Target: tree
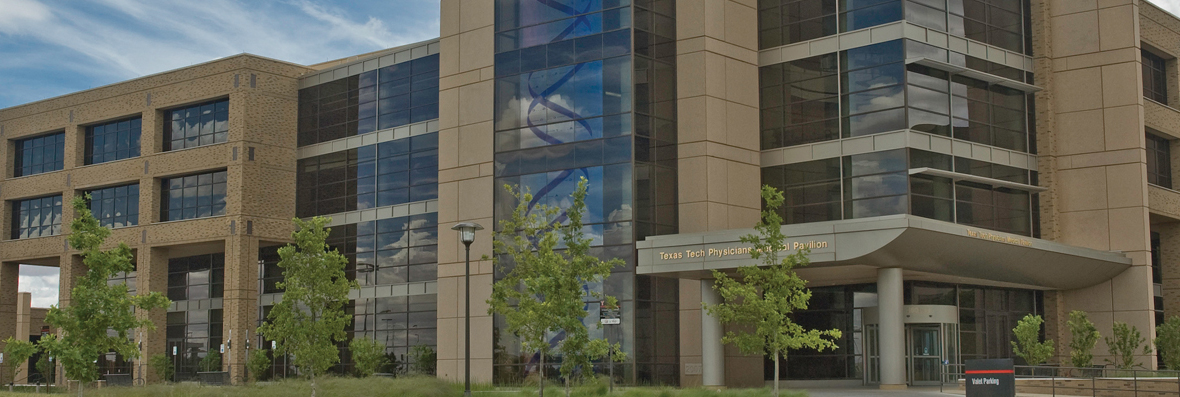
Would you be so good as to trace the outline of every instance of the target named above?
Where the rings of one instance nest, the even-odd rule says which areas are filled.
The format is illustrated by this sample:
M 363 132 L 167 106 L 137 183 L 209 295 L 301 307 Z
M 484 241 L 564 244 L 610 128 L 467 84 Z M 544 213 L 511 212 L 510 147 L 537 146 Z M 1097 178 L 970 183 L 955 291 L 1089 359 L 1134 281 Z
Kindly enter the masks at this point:
M 10 337 L 4 341 L 6 345 L 4 349 L 4 357 L 8 362 L 8 370 L 10 377 L 9 392 L 13 392 L 13 388 L 16 378 L 19 374 L 21 365 L 27 362 L 38 350 L 36 346 L 31 342 L 24 340 L 20 340 Z
M 67 377 L 84 382 L 94 381 L 99 376 L 95 362 L 100 356 L 113 351 L 127 359 L 138 358 L 139 352 L 131 337 L 131 330 L 138 329 L 154 330 L 156 326 L 146 317 L 137 317 L 134 308 L 147 311 L 166 308 L 171 303 L 162 293 L 141 291 L 135 296 L 129 295 L 127 284 L 108 285 L 108 279 L 120 272 L 134 271 L 132 250 L 123 242 L 111 250 L 101 250 L 110 230 L 101 226 L 88 209 L 88 197 L 75 197 L 72 203 L 76 216 L 70 227 L 72 231 L 68 239 L 70 246 L 80 251 L 84 264 L 88 269 L 71 291 L 70 305 L 64 308 L 50 307 L 45 322 L 62 331 L 54 338 L 42 338 L 38 344 L 48 354 L 56 358 L 63 368 Z
M 1070 354 L 1071 366 L 1079 368 L 1092 366 L 1093 356 L 1092 352 L 1099 338 L 1100 334 L 1085 312 L 1076 310 L 1070 312 L 1070 316 L 1067 324 L 1071 334 L 1071 340 L 1069 344 L 1071 350 Z
M 1113 361 L 1109 359 L 1105 360 L 1120 369 L 1131 369 L 1136 365 L 1134 361 L 1134 356 L 1139 347 L 1143 346 L 1143 350 L 1142 355 L 1151 355 L 1150 345 L 1144 346 L 1143 345 L 1146 339 L 1142 337 L 1140 332 L 1137 327 L 1131 326 L 1123 322 L 1115 321 L 1112 328 L 1112 337 L 1106 337 L 1104 339 L 1109 349 L 1109 354 L 1116 359 Z
M 410 350 L 410 355 L 412 362 L 411 371 L 416 374 L 434 376 L 436 371 L 437 357 L 435 350 L 429 346 L 423 345 L 415 345 Z
M 377 370 L 383 366 L 387 360 L 385 353 L 385 345 L 382 343 L 368 336 L 355 338 L 350 342 L 349 347 L 354 364 L 354 370 L 359 377 L 367 377 L 377 372 Z
M 588 294 L 594 301 L 605 300 L 613 303 L 615 298 L 604 296 L 601 292 L 584 290 L 583 286 L 601 283 L 610 273 L 612 268 L 624 264 L 618 257 L 605 262 L 589 253 L 592 240 L 583 234 L 583 217 L 586 212 L 587 180 L 582 177 L 572 196 L 572 202 L 567 209 L 542 204 L 530 209 L 533 194 L 508 186 L 504 188 L 516 198 L 518 204 L 509 218 L 501 221 L 493 237 L 494 260 L 497 269 L 505 274 L 504 278 L 494 284 L 489 304 L 489 314 L 503 315 L 508 331 L 520 338 L 522 351 L 539 353 L 540 357 L 540 392 L 543 397 L 546 358 L 551 352 L 550 335 L 565 332 L 558 349 L 562 356 L 561 374 L 566 380 L 566 393 L 569 394 L 570 379 L 577 368 L 590 368 L 590 361 L 603 356 L 612 348 L 624 359 L 620 344 L 611 345 L 604 339 L 591 339 L 584 319 L 588 314 L 585 308 Z
M 749 256 L 762 264 L 738 267 L 736 278 L 717 270 L 712 271 L 715 281 L 713 287 L 723 300 L 715 305 L 702 304 L 705 310 L 724 324 L 739 324 L 747 327 L 737 332 L 728 331 L 722 339 L 723 343 L 735 345 L 745 354 L 772 354 L 775 364 L 774 374 L 774 396 L 779 394 L 779 357 L 789 350 L 808 348 L 820 351 L 837 348 L 836 340 L 843 336 L 839 329 L 824 330 L 806 329 L 792 320 L 791 313 L 807 309 L 811 294 L 804 281 L 795 273 L 794 268 L 809 265 L 806 248 L 780 258 L 780 253 L 789 249 L 781 229 L 782 218 L 777 213 L 784 200 L 782 193 L 765 184 L 760 192 L 765 205 L 761 213 L 761 219 L 755 227 L 755 233 L 740 237 L 742 242 L 753 245 Z
M 166 354 L 157 354 L 149 358 L 149 365 L 157 376 L 161 378 L 164 382 L 174 381 L 174 374 L 175 370 L 173 361 Z
M 300 369 L 300 373 L 310 377 L 312 396 L 316 396 L 316 374 L 325 372 L 340 360 L 339 352 L 336 343 L 346 340 L 345 327 L 352 318 L 343 311 L 343 305 L 348 302 L 348 292 L 358 284 L 347 279 L 344 269 L 349 261 L 335 249 L 330 250 L 325 242 L 330 232 L 325 227 L 331 218 L 317 217 L 307 221 L 294 219 L 297 229 L 292 235 L 293 243 L 278 249 L 280 260 L 278 266 L 283 269 L 283 280 L 276 285 L 283 290 L 283 299 L 273 306 L 265 323 L 258 329 L 258 333 L 268 339 L 276 342 L 276 354 L 294 354 L 294 364 Z
M 251 352 L 247 360 L 247 367 L 254 381 L 264 380 L 269 377 L 269 371 L 272 364 L 267 351 L 263 349 L 254 349 Z
M 54 366 L 50 359 L 48 354 L 41 354 L 35 365 L 36 368 L 40 376 L 40 380 L 45 382 L 44 383 L 48 386 L 53 377 Z M 39 386 L 38 391 L 39 393 Z
M 200 360 L 199 366 L 203 372 L 219 372 L 222 368 L 221 364 L 222 358 L 219 351 L 213 350 L 207 353 L 205 357 Z
M 1164 323 L 1157 325 L 1154 343 L 1156 350 L 1160 352 L 1166 368 L 1170 370 L 1180 370 L 1180 317 L 1174 316 L 1167 319 Z
M 1027 365 L 1038 365 L 1044 362 L 1051 357 L 1054 351 L 1054 344 L 1052 340 L 1040 341 L 1040 335 L 1041 327 L 1044 321 L 1042 316 L 1029 314 L 1019 321 L 1017 325 L 1013 330 L 1016 340 L 1011 342 L 1014 354 L 1024 359 Z

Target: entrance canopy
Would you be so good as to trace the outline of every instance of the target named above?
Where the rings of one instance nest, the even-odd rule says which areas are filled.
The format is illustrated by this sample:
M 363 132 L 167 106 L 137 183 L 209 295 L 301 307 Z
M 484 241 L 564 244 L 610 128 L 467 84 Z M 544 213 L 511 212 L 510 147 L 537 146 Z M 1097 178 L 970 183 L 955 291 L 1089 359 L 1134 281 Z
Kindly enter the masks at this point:
M 1131 260 L 1121 253 L 1089 249 L 1033 238 L 907 215 L 881 217 L 783 226 L 781 231 L 787 236 L 788 254 L 802 248 L 811 249 L 809 272 L 821 272 L 824 267 L 846 267 L 900 268 L 905 271 L 946 277 L 948 281 L 978 280 L 1040 288 L 1067 290 L 1091 286 L 1112 278 L 1131 266 Z M 712 278 L 711 270 L 730 270 L 757 263 L 748 256 L 752 245 L 740 242 L 740 236 L 756 233 L 752 228 L 722 231 L 649 237 L 638 243 L 637 273 L 696 279 Z

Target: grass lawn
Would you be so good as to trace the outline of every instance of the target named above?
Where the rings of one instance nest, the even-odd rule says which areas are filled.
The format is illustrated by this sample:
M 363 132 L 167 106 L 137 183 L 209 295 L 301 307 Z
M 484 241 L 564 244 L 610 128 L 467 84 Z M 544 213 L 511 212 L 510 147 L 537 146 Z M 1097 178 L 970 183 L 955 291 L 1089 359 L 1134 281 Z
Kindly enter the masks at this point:
M 304 380 L 285 380 L 277 382 L 227 387 L 201 387 L 194 384 L 150 385 L 146 387 L 87 389 L 84 395 L 94 397 L 210 397 L 253 396 L 269 397 L 311 396 L 310 383 Z M 318 396 L 330 397 L 341 396 L 447 397 L 462 397 L 464 385 L 450 383 L 431 377 L 391 378 L 325 378 L 318 382 Z M 684 389 L 653 387 L 616 387 L 615 396 L 624 397 L 770 397 L 770 389 L 738 389 L 715 391 L 700 389 Z M 474 397 L 536 397 L 536 389 L 532 387 L 518 388 L 496 388 L 485 385 L 473 385 Z M 607 385 L 588 385 L 574 388 L 572 397 L 607 396 Z M 564 389 L 558 385 L 547 385 L 546 392 L 553 397 L 564 397 Z M 14 396 L 29 397 L 45 395 L 28 392 L 8 393 L 6 387 L 0 390 L 0 396 Z M 798 391 L 783 391 L 780 395 L 784 397 L 806 397 L 806 393 Z

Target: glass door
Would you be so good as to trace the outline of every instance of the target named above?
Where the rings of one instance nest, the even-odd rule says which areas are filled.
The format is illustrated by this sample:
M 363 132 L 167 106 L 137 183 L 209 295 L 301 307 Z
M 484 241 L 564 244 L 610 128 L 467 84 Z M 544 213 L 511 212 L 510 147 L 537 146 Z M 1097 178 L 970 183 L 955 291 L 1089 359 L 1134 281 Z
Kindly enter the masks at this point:
M 867 356 L 866 365 L 867 366 L 865 380 L 867 384 L 875 384 L 880 383 L 878 335 L 878 325 L 874 324 L 869 324 L 865 326 L 865 355 Z
M 909 380 L 911 385 L 935 385 L 939 384 L 943 345 L 943 335 L 940 325 L 910 325 L 907 334 Z

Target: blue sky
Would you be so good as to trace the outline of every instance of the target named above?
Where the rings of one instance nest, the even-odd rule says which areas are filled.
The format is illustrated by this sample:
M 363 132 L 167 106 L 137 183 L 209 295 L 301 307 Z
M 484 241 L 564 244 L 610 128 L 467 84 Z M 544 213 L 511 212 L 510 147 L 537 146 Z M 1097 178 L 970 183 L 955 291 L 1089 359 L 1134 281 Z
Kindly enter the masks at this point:
M 439 0 L 98 0 L 0 0 L 0 88 L 0 109 L 186 66 L 244 52 L 302 64 L 311 64 L 438 37 L 439 28 Z
M 0 0 L 0 109 L 208 61 L 245 52 L 301 64 L 312 64 L 438 37 L 439 31 L 439 0 L 21 0 Z M 34 307 L 46 307 L 58 303 L 58 268 L 22 265 L 18 290 L 32 293 Z

